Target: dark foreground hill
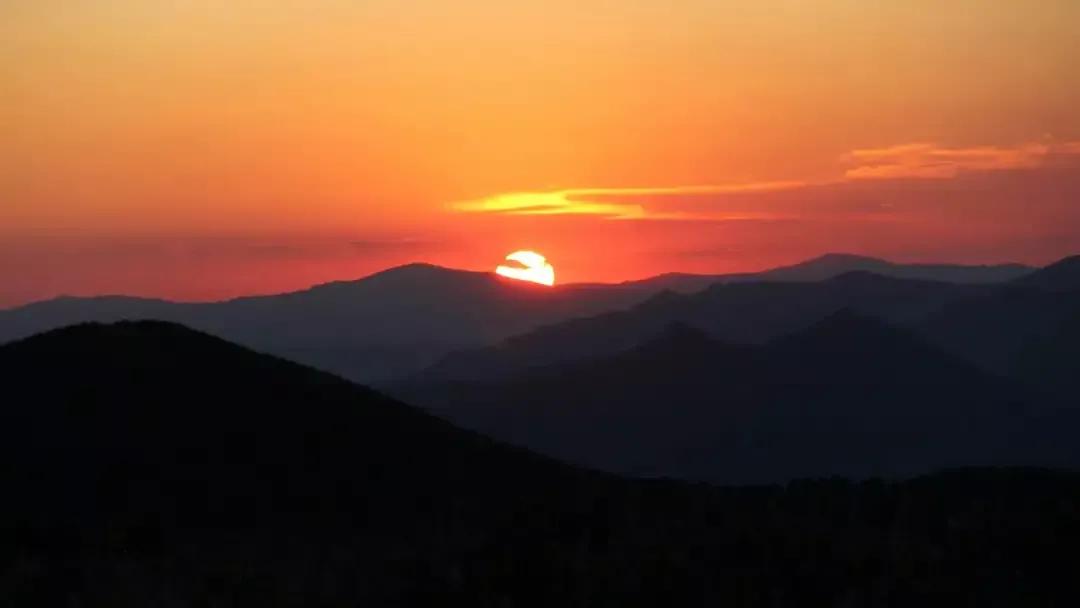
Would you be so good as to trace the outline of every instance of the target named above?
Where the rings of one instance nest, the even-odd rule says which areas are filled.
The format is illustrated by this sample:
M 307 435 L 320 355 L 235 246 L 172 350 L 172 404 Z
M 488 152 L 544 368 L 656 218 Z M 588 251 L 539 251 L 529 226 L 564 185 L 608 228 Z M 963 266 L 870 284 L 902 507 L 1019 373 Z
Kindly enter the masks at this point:
M 534 368 L 493 381 L 419 383 L 402 389 L 404 396 L 457 423 L 485 434 L 581 465 L 636 476 L 665 476 L 725 483 L 772 482 L 810 476 L 891 477 L 920 474 L 951 466 L 1024 464 L 1080 466 L 1080 409 L 1018 382 L 994 376 L 927 343 L 912 333 L 843 309 L 807 329 L 760 346 L 732 346 L 688 325 L 672 324 L 652 340 L 617 355 L 568 364 Z
M 0 605 L 108 607 L 181 606 L 609 606 L 704 605 L 759 606 L 1061 605 L 1077 595 L 1071 557 L 1080 537 L 1080 476 L 1024 469 L 958 471 L 902 483 L 817 481 L 780 486 L 721 488 L 665 482 L 632 482 L 576 470 L 452 427 L 403 404 L 325 374 L 249 351 L 178 326 L 158 322 L 72 327 L 0 347 L 0 485 Z

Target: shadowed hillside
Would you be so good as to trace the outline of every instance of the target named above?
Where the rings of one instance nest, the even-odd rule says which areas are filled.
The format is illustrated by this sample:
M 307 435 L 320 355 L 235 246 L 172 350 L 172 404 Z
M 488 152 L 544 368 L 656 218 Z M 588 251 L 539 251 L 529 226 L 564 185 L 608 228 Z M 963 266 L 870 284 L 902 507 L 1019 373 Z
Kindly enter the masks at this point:
M 175 325 L 156 323 L 76 326 L 0 347 L 0 363 L 5 399 L 0 414 L 1 481 L 6 491 L 0 514 L 0 604 L 132 608 L 148 606 L 245 606 L 274 607 L 444 605 L 447 601 L 474 606 L 648 606 L 665 605 L 792 606 L 965 604 L 1023 606 L 1063 599 L 1073 593 L 1066 551 L 1080 540 L 1080 479 L 1074 475 L 1022 469 L 957 471 L 907 482 L 806 481 L 784 486 L 721 488 L 665 482 L 631 482 L 577 470 L 461 431 L 412 408 L 328 375 L 252 352 Z M 712 344 L 677 327 L 659 345 L 684 353 L 689 346 L 742 359 L 739 350 Z
M 1017 383 L 984 373 L 961 359 L 949 356 L 906 331 L 842 310 L 807 329 L 761 346 L 732 346 L 686 325 L 671 325 L 652 340 L 623 353 L 570 364 L 535 368 L 488 382 L 422 382 L 402 389 L 403 395 L 456 422 L 504 440 L 583 465 L 631 475 L 667 476 L 725 482 L 775 481 L 808 476 L 899 476 L 923 473 L 947 466 L 1002 464 L 1080 465 L 1080 452 L 1072 447 L 1072 438 L 1080 429 L 1079 412 L 1058 408 L 1054 399 Z
M 699 293 L 687 295 L 664 292 L 630 309 L 545 326 L 490 347 L 451 354 L 423 374 L 428 379 L 464 380 L 506 377 L 530 368 L 614 354 L 642 343 L 673 322 L 688 324 L 731 343 L 763 343 L 784 334 L 804 329 L 841 309 L 850 309 L 864 315 L 900 324 L 911 324 L 937 311 L 949 302 L 973 297 L 994 288 L 987 286 L 965 286 L 939 282 L 896 279 L 863 272 L 852 272 L 818 283 L 780 283 L 758 282 L 714 285 Z
M 1074 255 L 1063 259 L 1055 263 L 1019 278 L 1013 282 L 1017 284 L 1052 291 L 1061 292 L 1080 291 L 1080 255 Z

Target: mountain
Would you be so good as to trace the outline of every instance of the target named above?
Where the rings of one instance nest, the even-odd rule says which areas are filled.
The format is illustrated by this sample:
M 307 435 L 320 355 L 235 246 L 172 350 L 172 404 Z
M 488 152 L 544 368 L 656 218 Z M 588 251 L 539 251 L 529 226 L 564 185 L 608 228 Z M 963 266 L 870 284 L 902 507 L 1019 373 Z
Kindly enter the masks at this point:
M 812 280 L 869 265 L 883 273 L 926 274 L 920 267 L 897 265 L 868 258 L 831 255 L 797 266 L 754 275 L 698 275 L 671 273 L 643 280 L 614 284 L 574 284 L 545 288 L 503 279 L 490 273 L 455 270 L 422 263 L 393 268 L 355 281 L 335 282 L 292 293 L 208 303 L 182 303 L 118 296 L 82 298 L 64 297 L 0 312 L 0 343 L 80 322 L 158 319 L 180 323 L 256 349 L 337 373 L 353 380 L 383 385 L 428 367 L 452 351 L 487 346 L 538 327 L 580 317 L 628 308 L 666 290 L 687 295 L 714 283 L 753 280 Z M 942 266 L 941 276 L 996 278 L 1010 272 L 1020 272 L 1020 267 L 974 267 Z
M 0 529 L 0 601 L 6 605 L 79 605 L 105 606 L 172 605 L 414 605 L 420 592 L 436 593 L 438 582 L 453 576 L 478 576 L 498 566 L 530 568 L 532 534 L 555 537 L 547 523 L 516 533 L 512 532 L 531 517 L 567 518 L 606 497 L 613 480 L 567 467 L 456 428 L 421 411 L 335 377 L 245 349 L 177 325 L 155 322 L 71 326 L 0 347 L 4 399 L 0 414 L 0 473 L 5 492 Z M 584 534 L 565 528 L 566 545 L 543 555 L 559 561 Z M 523 549 L 520 557 L 497 553 L 494 547 Z M 68 597 L 81 589 L 83 601 Z M 520 585 L 509 572 L 506 584 Z
M 828 253 L 793 265 L 779 267 L 758 272 L 709 275 L 678 273 L 668 273 L 642 280 L 624 283 L 649 286 L 678 293 L 693 293 L 716 283 L 757 282 L 815 282 L 827 280 L 852 272 L 865 272 L 893 278 L 944 282 L 962 284 L 995 284 L 1021 279 L 1037 269 L 1017 263 L 986 265 L 933 264 L 901 264 L 866 256 L 842 253 Z
M 852 254 L 830 253 L 801 263 L 740 277 L 740 280 L 773 281 L 822 281 L 850 272 L 867 272 L 895 278 L 936 281 L 963 284 L 982 284 L 999 283 L 1017 279 L 1035 271 L 1030 267 L 1018 264 L 977 265 L 933 264 L 899 264 L 880 259 Z
M 1034 366 L 1044 364 L 1059 368 L 1070 360 L 1065 348 L 1071 326 L 1080 315 L 1080 292 L 1056 292 L 1019 285 L 1010 285 L 951 302 L 918 323 L 916 327 L 920 334 L 950 352 L 974 362 L 989 371 L 1039 382 L 1050 380 L 1051 375 L 1035 372 Z M 1039 354 L 1045 346 L 1065 358 L 1059 362 L 1048 361 L 1049 351 Z
M 71 324 L 92 321 L 155 319 L 180 323 L 248 346 L 360 380 L 376 381 L 399 376 L 427 366 L 450 350 L 487 344 L 543 324 L 632 305 L 654 292 L 647 284 L 545 287 L 503 279 L 489 273 L 458 271 L 419 263 L 385 271 L 357 281 L 330 283 L 299 292 L 270 296 L 250 297 L 215 303 L 180 303 L 124 297 L 61 298 L 0 312 L 0 343 Z
M 906 476 L 949 466 L 1011 463 L 1080 465 L 1080 453 L 1071 447 L 1080 423 L 1074 412 L 1059 409 L 1051 398 L 991 375 L 920 340 L 914 334 L 843 309 L 808 328 L 760 346 L 738 346 L 718 340 L 699 329 L 679 324 L 667 327 L 656 338 L 617 355 L 527 370 L 492 381 L 454 382 L 429 381 L 401 389 L 401 394 L 454 422 L 511 443 L 578 464 L 636 476 L 664 476 L 720 482 L 772 482 L 801 477 Z
M 0 506 L 0 605 L 135 608 L 145 606 L 416 606 L 420 605 L 625 607 L 666 605 L 789 606 L 868 605 L 888 587 L 890 601 L 905 605 L 1055 605 L 1072 597 L 1069 552 L 1080 540 L 1080 475 L 1028 469 L 956 470 L 904 482 L 823 480 L 768 486 L 722 488 L 663 481 L 630 481 L 575 469 L 461 430 L 366 388 L 172 324 L 152 322 L 68 327 L 0 346 L 0 482 L 6 491 Z M 663 351 L 729 352 L 678 326 L 659 343 Z M 741 346 L 725 355 L 741 361 Z
M 701 329 L 729 343 L 760 344 L 784 334 L 801 330 L 842 309 L 849 309 L 865 315 L 903 325 L 913 324 L 955 300 L 969 298 L 989 290 L 992 286 L 975 286 L 891 278 L 864 272 L 852 272 L 824 281 L 813 283 L 775 282 L 718 283 L 696 294 L 661 293 L 627 310 L 571 320 L 539 328 L 489 347 L 455 352 L 422 373 L 422 378 L 450 380 L 480 380 L 504 377 L 535 367 L 610 355 L 633 347 L 654 335 L 672 322 L 684 323 Z
M 1033 384 L 1061 394 L 1065 398 L 1075 400 L 1080 392 L 1080 305 L 1077 305 L 1062 318 L 1053 332 L 1026 342 L 1013 359 L 1012 373 Z
M 274 498 L 277 515 L 308 517 L 315 513 L 339 514 L 360 502 L 375 505 L 368 493 L 388 490 L 407 481 L 433 493 L 465 483 L 462 476 L 484 485 L 502 477 L 496 459 L 522 471 L 557 476 L 571 473 L 530 454 L 508 449 L 367 389 L 315 370 L 254 352 L 181 326 L 162 322 L 123 322 L 112 325 L 88 324 L 56 330 L 0 347 L 0 367 L 4 374 L 5 407 L 0 411 L 0 451 L 4 462 L 19 464 L 4 470 L 7 477 L 36 491 L 20 495 L 39 509 L 55 509 L 66 517 L 93 517 L 99 509 L 118 509 L 128 500 L 153 501 L 155 509 L 191 508 L 183 515 L 214 523 L 242 515 L 256 520 L 272 514 L 254 498 Z M 186 493 L 212 496 L 214 503 L 186 505 L 174 502 Z M 79 500 L 81 492 L 93 494 L 103 502 Z
M 1028 275 L 1022 277 L 1013 282 L 1019 285 L 1057 292 L 1080 291 L 1080 255 L 1068 257 Z

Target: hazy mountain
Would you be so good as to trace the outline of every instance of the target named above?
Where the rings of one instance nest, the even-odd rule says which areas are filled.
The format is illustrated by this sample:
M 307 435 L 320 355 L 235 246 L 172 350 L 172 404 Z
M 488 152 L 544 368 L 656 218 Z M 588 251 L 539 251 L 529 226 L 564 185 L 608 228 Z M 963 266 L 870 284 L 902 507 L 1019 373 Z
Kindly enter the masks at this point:
M 1061 292 L 1080 291 L 1080 255 L 1075 255 L 1061 260 L 1015 281 L 1016 284 L 1051 291 Z
M 959 281 L 992 280 L 1023 271 L 1020 267 L 907 266 L 853 256 L 830 255 L 799 265 L 754 275 L 696 275 L 673 273 L 627 283 L 565 285 L 550 289 L 504 280 L 489 273 L 461 271 L 420 264 L 397 267 L 362 279 L 327 284 L 292 293 L 238 299 L 213 303 L 182 303 L 116 296 L 83 298 L 65 297 L 0 312 L 0 343 L 79 322 L 157 319 L 178 322 L 251 347 L 315 366 L 360 381 L 383 382 L 416 372 L 455 350 L 486 346 L 546 324 L 630 307 L 662 291 L 690 294 L 718 281 L 775 280 L 816 280 L 850 270 L 871 267 L 884 274 L 926 275 L 951 277 Z
M 293 293 L 237 299 L 218 303 L 179 303 L 123 297 L 61 298 L 0 312 L 0 343 L 79 322 L 156 319 L 178 322 L 248 346 L 357 379 L 376 380 L 399 376 L 428 365 L 450 350 L 493 342 L 543 324 L 632 305 L 655 292 L 648 284 L 544 287 L 503 279 L 490 273 L 468 272 L 418 264 L 391 269 L 357 281 L 332 283 Z
M 1078 358 L 1069 354 L 1070 336 L 1075 335 L 1076 318 L 1080 318 L 1080 292 L 1060 293 L 1027 287 L 1009 286 L 970 298 L 954 301 L 918 324 L 920 333 L 949 351 L 976 363 L 985 369 L 1042 384 L 1049 388 L 1066 378 L 1062 368 Z M 1039 366 L 1047 366 L 1047 370 L 1039 371 Z M 1059 373 L 1050 373 L 1055 368 Z
M 987 284 L 1002 283 L 1019 279 L 1035 271 L 1033 267 L 1015 263 L 987 265 L 931 264 L 901 264 L 866 256 L 841 253 L 829 253 L 806 261 L 759 272 L 709 275 L 678 273 L 668 273 L 642 280 L 623 283 L 649 286 L 678 293 L 692 293 L 719 282 L 814 282 L 826 280 L 851 272 L 867 272 L 889 277 L 946 282 L 961 284 Z
M 572 320 L 540 328 L 489 347 L 453 353 L 422 374 L 428 379 L 493 379 L 534 367 L 613 354 L 639 344 L 674 321 L 704 330 L 720 339 L 734 343 L 762 343 L 781 335 L 803 329 L 842 309 L 848 309 L 897 324 L 913 324 L 938 310 L 948 302 L 972 297 L 992 288 L 988 286 L 969 286 L 937 282 L 896 279 L 863 272 L 854 272 L 816 283 L 772 283 L 768 282 L 718 283 L 699 293 L 682 295 L 666 291 L 628 310 Z
M 1017 279 L 1031 273 L 1034 268 L 1019 264 L 977 265 L 936 264 L 899 264 L 876 258 L 851 254 L 831 253 L 797 264 L 740 277 L 741 280 L 792 281 L 817 281 L 826 280 L 846 273 L 859 271 L 897 278 L 937 281 L 964 284 L 999 283 Z
M 733 346 L 680 323 L 669 327 L 653 340 L 615 356 L 527 371 L 498 382 L 434 382 L 404 390 L 410 399 L 457 423 L 567 461 L 616 472 L 644 476 L 668 476 L 726 482 L 773 481 L 805 476 L 911 475 L 947 466 L 1001 463 L 1080 464 L 1080 451 L 1072 449 L 1080 418 L 1055 407 L 1051 399 L 990 375 L 919 340 L 913 334 L 843 310 L 804 330 L 760 346 Z

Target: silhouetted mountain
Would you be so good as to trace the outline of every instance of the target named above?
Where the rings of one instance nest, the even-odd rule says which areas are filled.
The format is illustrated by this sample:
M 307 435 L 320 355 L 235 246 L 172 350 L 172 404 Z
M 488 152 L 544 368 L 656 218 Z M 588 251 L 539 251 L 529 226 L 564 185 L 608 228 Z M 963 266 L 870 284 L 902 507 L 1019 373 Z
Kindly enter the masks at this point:
M 1074 256 L 1060 261 L 1014 282 L 950 302 L 917 324 L 920 333 L 943 348 L 976 363 L 987 370 L 1024 380 L 1047 390 L 1066 392 L 1075 385 L 1071 379 L 1080 350 L 1074 344 L 1076 319 L 1080 317 L 1080 256 Z
M 3 605 L 138 608 L 146 606 L 412 606 L 416 605 L 629 607 L 666 605 L 793 606 L 871 605 L 887 587 L 889 602 L 899 605 L 1055 605 L 1073 595 L 1069 552 L 1080 540 L 1080 476 L 1024 469 L 955 471 L 903 483 L 808 481 L 773 487 L 717 488 L 668 482 L 631 482 L 577 470 L 460 430 L 363 387 L 164 322 L 74 326 L 0 347 L 3 405 L 0 412 L 0 601 Z M 717 357 L 733 379 L 746 349 L 717 344 L 696 330 L 675 326 L 649 346 L 626 355 L 642 375 L 680 353 Z
M 1038 350 L 1040 345 L 1058 341 L 1065 325 L 1080 314 L 1080 292 L 1058 293 L 1030 287 L 1008 286 L 950 303 L 918 324 L 919 332 L 945 349 L 976 363 L 985 369 L 1001 374 L 1030 379 L 1049 377 L 1031 373 L 1031 361 L 1026 361 L 1029 354 Z
M 1080 423 L 1075 413 L 1059 410 L 1050 399 L 1011 382 L 990 375 L 919 340 L 910 333 L 843 309 L 805 330 L 758 347 L 728 345 L 685 325 L 670 326 L 653 340 L 615 356 L 525 371 L 498 382 L 435 382 L 402 389 L 410 399 L 455 422 L 500 439 L 579 464 L 625 474 L 736 482 L 774 481 L 806 476 L 912 475 L 948 466 L 1012 463 L 1080 464 L 1080 452 L 1071 447 Z
M 1017 280 L 1014 282 L 1020 285 L 1058 292 L 1080 291 L 1080 255 L 1068 257 Z
M 711 276 L 673 273 L 626 283 L 564 285 L 551 289 L 503 279 L 489 273 L 461 271 L 424 264 L 401 266 L 359 280 L 330 283 L 298 292 L 209 303 L 179 303 L 128 297 L 61 298 L 0 312 L 0 343 L 75 323 L 151 319 L 178 322 L 247 346 L 340 374 L 358 381 L 385 383 L 426 368 L 451 351 L 487 346 L 547 324 L 628 308 L 664 290 L 688 295 L 717 282 L 760 280 L 811 281 L 869 267 L 884 275 L 930 276 L 963 282 L 991 281 L 1023 272 L 1021 267 L 908 266 L 852 256 L 829 255 L 800 265 L 756 274 Z
M 844 308 L 897 324 L 913 324 L 938 310 L 947 303 L 991 290 L 990 286 L 965 286 L 938 282 L 895 279 L 863 272 L 852 272 L 818 283 L 771 283 L 767 282 L 716 284 L 699 293 L 687 295 L 664 292 L 628 310 L 572 320 L 540 328 L 490 347 L 453 353 L 422 374 L 423 378 L 451 380 L 479 380 L 500 378 L 534 367 L 614 354 L 639 344 L 672 322 L 681 322 L 704 330 L 720 339 L 735 343 L 762 343 L 778 336 L 803 329 Z
M 215 577 L 254 576 L 269 577 L 248 568 L 277 568 L 318 591 L 309 568 L 347 557 L 353 568 L 355 601 L 376 591 L 400 595 L 409 587 L 383 588 L 379 576 L 391 576 L 395 585 L 412 584 L 403 572 L 430 550 L 432 564 L 444 559 L 468 561 L 463 552 L 479 550 L 516 527 L 536 502 L 559 511 L 603 490 L 609 482 L 458 429 L 425 413 L 329 375 L 263 355 L 175 325 L 153 322 L 68 327 L 0 347 L 5 406 L 0 410 L 0 461 L 4 491 L 1 568 L 16 558 L 43 554 L 51 560 L 28 573 L 12 572 L 10 576 L 42 576 L 42 566 L 51 569 L 44 583 L 57 585 L 52 601 L 32 605 L 58 605 L 79 587 L 95 589 L 94 581 L 71 579 L 73 564 L 81 560 L 85 571 L 78 577 L 107 576 L 95 591 L 112 594 L 111 585 L 142 584 L 108 568 L 135 568 L 163 591 L 176 584 L 186 593 L 211 593 Z M 91 605 L 148 605 L 112 595 Z M 9 600 L 14 589 L 8 579 L 0 583 L 0 599 Z M 262 605 L 255 594 L 239 605 Z M 186 572 L 161 573 L 163 563 Z M 173 577 L 196 573 L 202 582 Z M 305 605 L 342 605 L 324 600 Z M 177 605 L 196 605 L 194 598 Z
M 626 283 L 651 286 L 680 293 L 693 293 L 716 283 L 753 282 L 814 282 L 828 280 L 850 272 L 865 272 L 895 278 L 936 281 L 963 284 L 995 284 L 1015 280 L 1034 272 L 1034 268 L 1020 264 L 972 265 L 944 264 L 900 264 L 872 257 L 840 253 L 830 253 L 799 263 L 758 272 L 711 275 L 700 275 L 681 273 L 668 273 L 647 279 Z
M 427 493 L 463 484 L 462 475 L 485 484 L 500 476 L 492 458 L 518 463 L 508 466 L 560 474 L 559 468 L 534 456 L 510 450 L 364 388 L 293 363 L 262 355 L 178 325 L 158 322 L 125 322 L 113 325 L 88 324 L 61 329 L 0 347 L 0 367 L 4 373 L 5 406 L 0 413 L 0 449 L 4 462 L 20 464 L 7 473 L 37 491 L 24 495 L 42 509 L 71 510 L 68 517 L 93 517 L 98 509 L 117 509 L 133 498 L 163 501 L 154 508 L 170 509 L 181 505 L 212 523 L 223 517 L 257 518 L 273 514 L 253 501 L 273 497 L 276 514 L 303 516 L 352 509 L 357 501 L 371 503 L 369 492 L 388 490 L 402 483 L 423 485 Z M 214 502 L 185 505 L 181 500 L 186 492 Z M 79 500 L 81 491 L 94 495 L 101 503 Z M 482 469 L 495 476 L 484 482 Z
M 1010 372 L 1017 376 L 1045 389 L 1054 391 L 1075 402 L 1080 394 L 1080 298 L 1076 298 L 1077 306 L 1066 314 L 1053 332 L 1030 340 L 1020 349 L 1015 358 Z
M 867 272 L 895 278 L 936 281 L 965 284 L 999 283 L 1013 280 L 1031 273 L 1035 269 L 1019 264 L 977 265 L 934 264 L 899 264 L 880 259 L 852 254 L 831 253 L 791 266 L 778 268 L 747 276 L 752 280 L 775 281 L 822 281 L 851 272 Z
M 250 297 L 215 303 L 180 303 L 120 297 L 84 298 L 61 298 L 0 312 L 0 343 L 79 322 L 157 319 L 181 323 L 244 345 L 341 374 L 352 379 L 377 380 L 395 377 L 423 368 L 451 350 L 487 344 L 542 324 L 629 306 L 647 297 L 656 290 L 646 284 L 598 286 L 562 286 L 553 289 L 504 279 L 489 273 L 459 271 L 416 263 L 386 271 L 355 281 L 332 283 L 297 292 L 271 296 Z

